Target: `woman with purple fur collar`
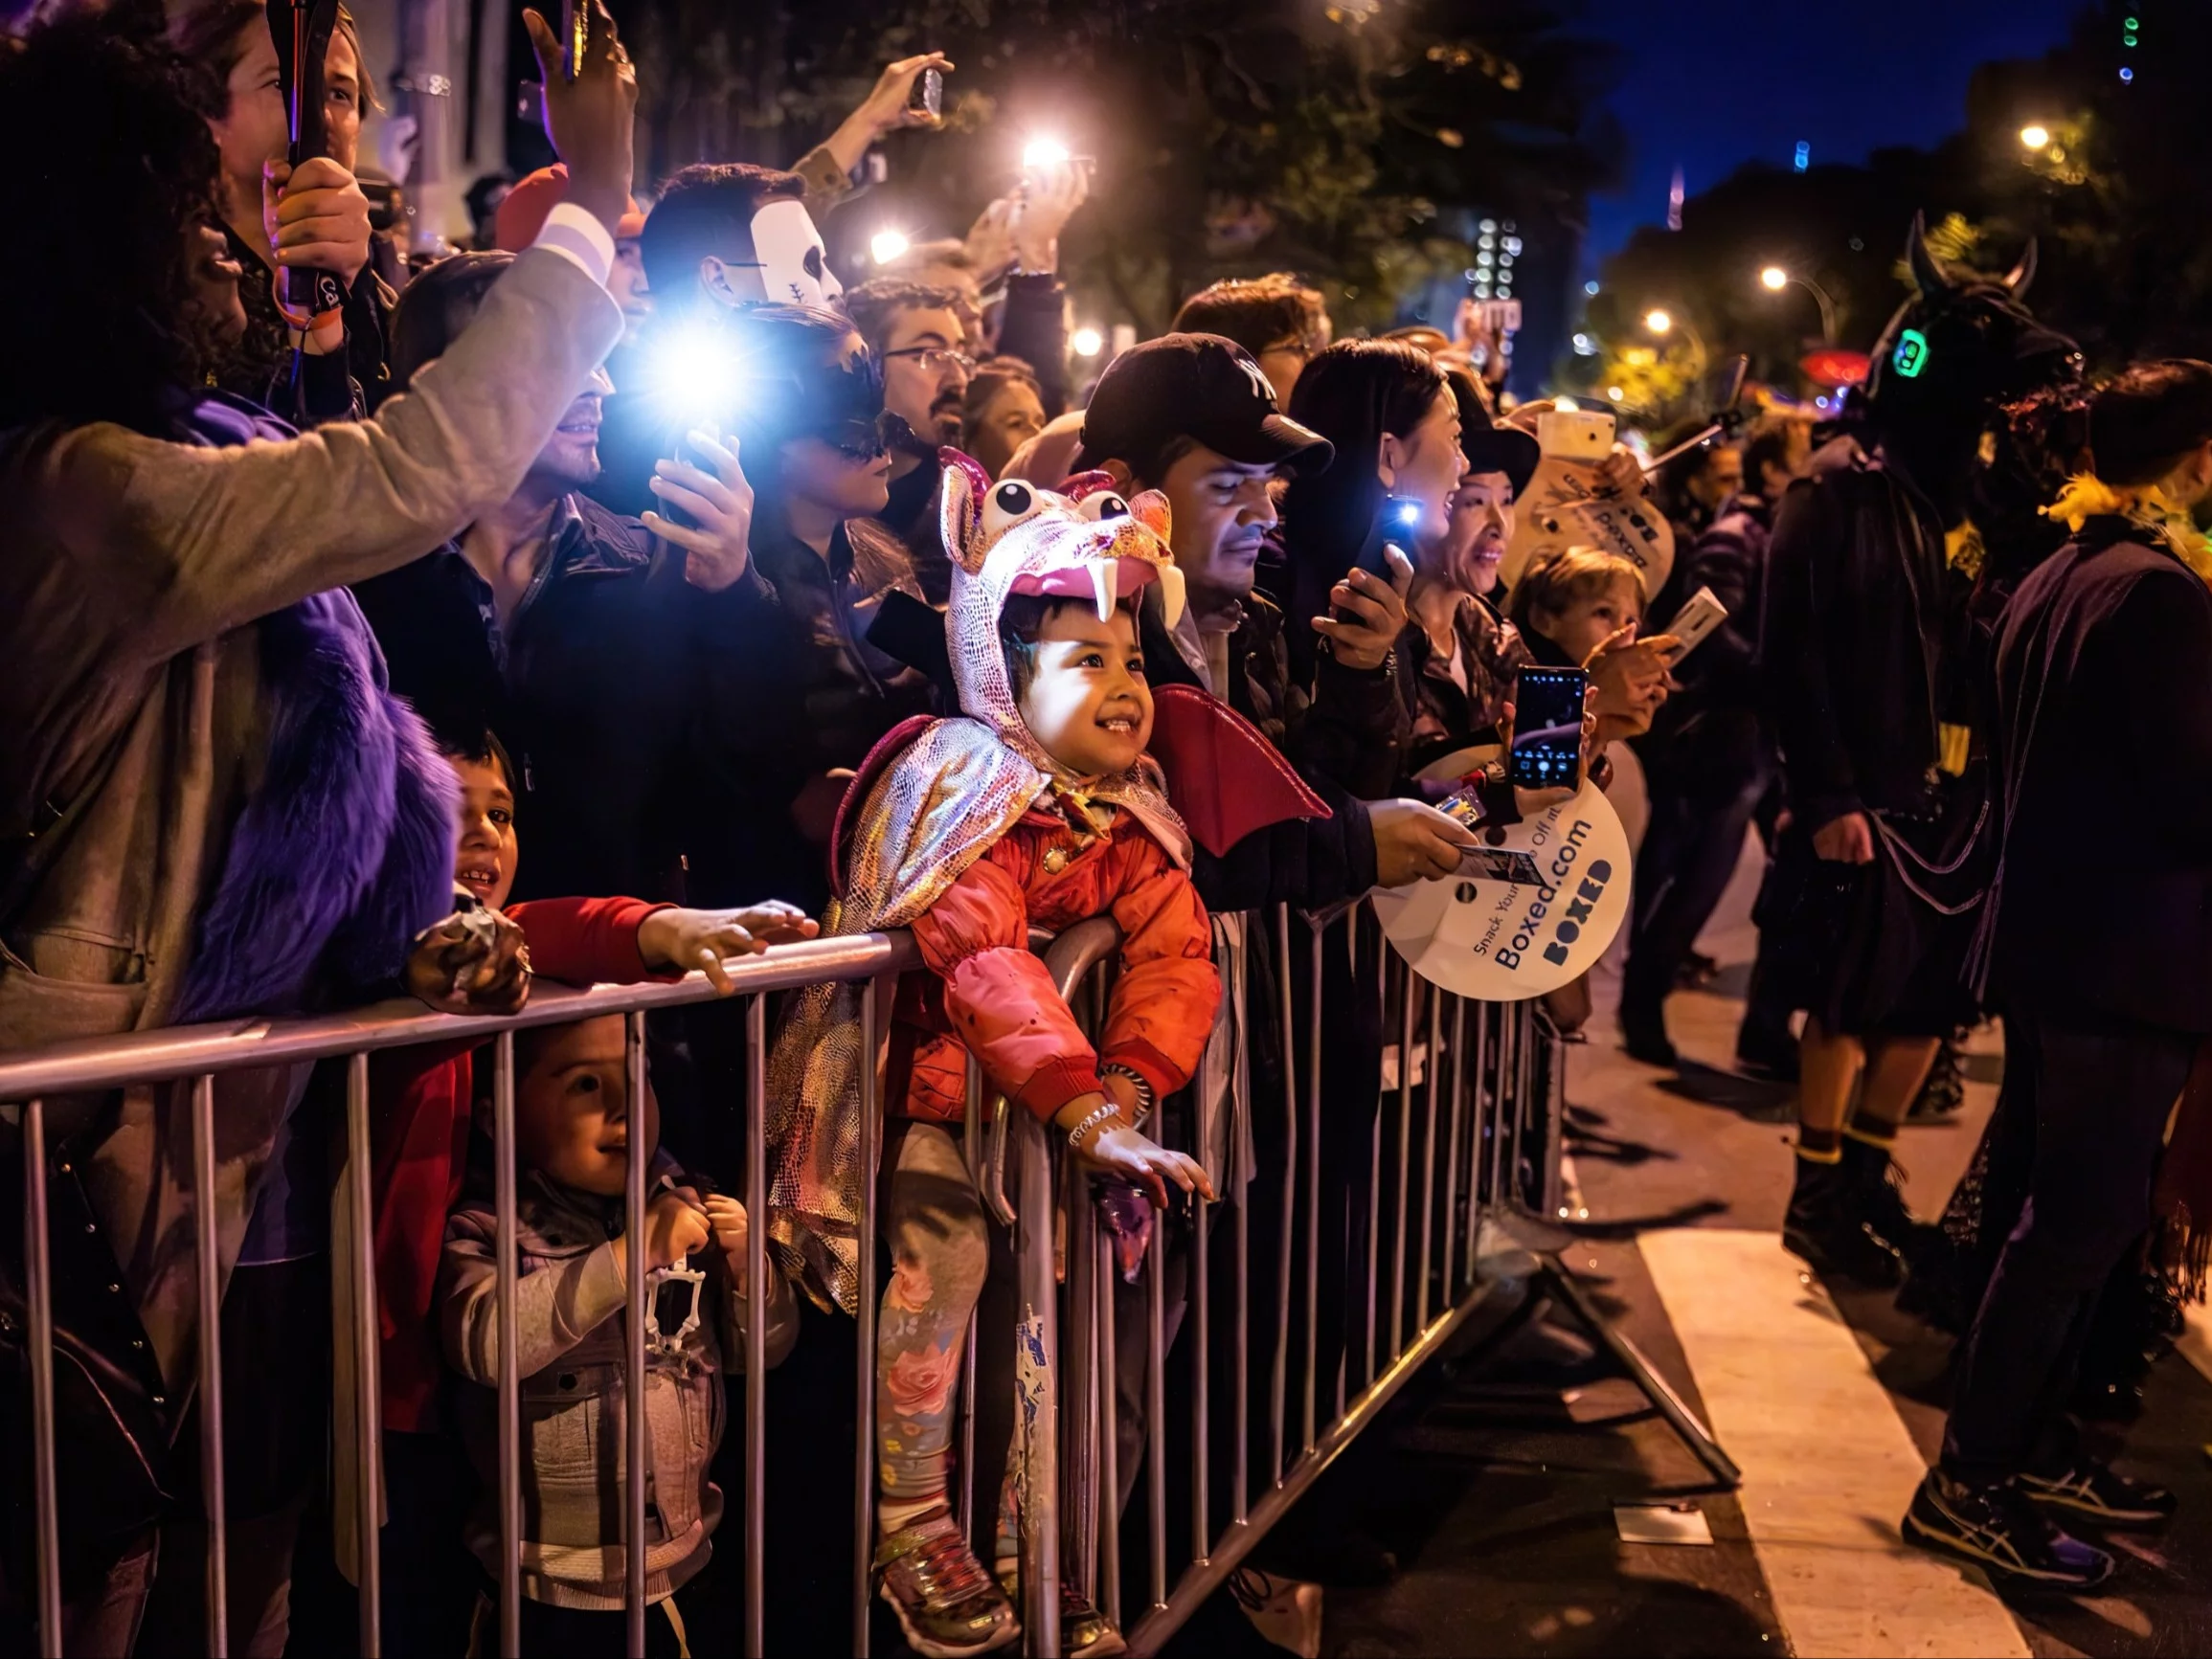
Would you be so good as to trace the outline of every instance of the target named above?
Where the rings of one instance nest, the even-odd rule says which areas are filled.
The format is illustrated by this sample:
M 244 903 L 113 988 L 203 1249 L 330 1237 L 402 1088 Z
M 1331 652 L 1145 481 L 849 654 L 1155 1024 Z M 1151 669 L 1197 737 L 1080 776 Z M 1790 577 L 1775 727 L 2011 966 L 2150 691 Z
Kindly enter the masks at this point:
M 382 658 L 344 586 L 418 557 L 509 493 L 622 325 L 604 285 L 629 182 L 634 80 L 609 25 L 574 84 L 550 76 L 548 132 L 571 165 L 572 191 L 450 351 L 372 420 L 298 437 L 258 408 L 199 389 L 243 318 L 214 213 L 215 157 L 195 84 L 161 40 L 159 8 L 119 7 L 54 20 L 0 46 L 0 146 L 70 161 L 0 173 L 0 216 L 26 238 L 0 273 L 0 1051 L 177 1023 L 294 1012 L 400 985 L 414 938 L 452 910 L 453 783 L 412 712 L 386 693 Z M 57 1339 L 77 1362 L 58 1367 L 67 1651 L 131 1651 L 158 1554 L 179 1604 L 147 1617 L 141 1653 L 199 1640 L 191 1452 L 194 1289 L 188 1091 L 167 1087 L 48 1102 Z M 230 1619 L 236 1651 L 281 1651 L 299 1476 L 280 1452 L 292 1426 L 321 1408 L 272 1334 L 327 1292 L 325 1166 L 284 1155 L 308 1133 L 300 1074 L 278 1067 L 216 1080 L 216 1218 L 231 1378 Z M 313 264 L 319 220 L 283 213 L 281 176 L 271 185 L 281 260 Z

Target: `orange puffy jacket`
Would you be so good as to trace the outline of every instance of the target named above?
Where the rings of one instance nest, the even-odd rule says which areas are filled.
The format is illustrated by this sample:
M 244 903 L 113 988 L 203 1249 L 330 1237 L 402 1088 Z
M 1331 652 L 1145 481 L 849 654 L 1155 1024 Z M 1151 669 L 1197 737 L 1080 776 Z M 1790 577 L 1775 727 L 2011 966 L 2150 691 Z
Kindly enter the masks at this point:
M 1083 847 L 1058 813 L 1034 808 L 968 869 L 912 928 L 928 970 L 904 975 L 895 1003 L 888 1078 L 892 1111 L 911 1117 L 956 1123 L 964 1117 L 966 1051 L 975 1053 L 992 1087 L 1047 1121 L 1072 1100 L 1101 1091 L 1099 1065 L 1117 1062 L 1147 1081 L 1160 1100 L 1185 1086 L 1200 1062 L 1221 995 L 1206 911 L 1190 881 L 1131 814 L 1119 812 L 1106 834 Z M 1120 962 L 1099 1044 L 1088 1042 L 1027 940 L 1032 924 L 1056 932 L 1084 920 L 1110 913 L 1123 933 Z

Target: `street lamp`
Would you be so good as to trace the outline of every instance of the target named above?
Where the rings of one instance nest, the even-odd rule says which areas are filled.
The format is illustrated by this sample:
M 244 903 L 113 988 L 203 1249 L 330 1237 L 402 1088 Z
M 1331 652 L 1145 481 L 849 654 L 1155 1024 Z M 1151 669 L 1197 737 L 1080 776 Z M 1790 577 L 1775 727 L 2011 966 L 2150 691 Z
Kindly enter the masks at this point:
M 1792 285 L 1802 287 L 1814 297 L 1819 308 L 1823 345 L 1833 344 L 1836 333 L 1836 321 L 1833 303 L 1829 296 L 1813 280 L 1794 275 L 1779 265 L 1768 265 L 1758 274 L 1761 284 L 1769 291 L 1778 293 Z
M 1673 325 L 1673 320 L 1670 313 L 1662 308 L 1655 308 L 1647 312 L 1643 320 L 1644 325 L 1648 331 L 1656 335 L 1663 335 L 1669 332 Z
M 1104 337 L 1100 329 L 1087 325 L 1074 329 L 1070 342 L 1075 356 L 1090 358 L 1097 356 L 1104 347 Z
M 2040 123 L 2031 123 L 2022 127 L 2019 134 L 2020 145 L 2032 151 L 2041 151 L 2049 145 L 2051 136 L 2047 128 Z

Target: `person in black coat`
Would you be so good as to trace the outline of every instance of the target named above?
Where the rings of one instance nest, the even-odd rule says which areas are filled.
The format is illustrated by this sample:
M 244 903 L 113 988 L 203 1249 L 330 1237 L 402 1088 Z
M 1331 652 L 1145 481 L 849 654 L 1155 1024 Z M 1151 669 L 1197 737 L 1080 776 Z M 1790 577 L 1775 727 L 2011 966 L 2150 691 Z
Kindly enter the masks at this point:
M 1775 502 L 1810 462 L 1810 424 L 1777 416 L 1749 433 L 1741 452 L 1750 487 L 1727 503 L 1683 560 L 1680 590 L 1686 598 L 1708 587 L 1727 612 L 1727 619 L 1681 665 L 1682 689 L 1662 705 L 1638 751 L 1645 769 L 1652 812 L 1637 861 L 1635 913 L 1621 1005 L 1624 1046 L 1636 1059 L 1671 1067 L 1678 1058 L 1664 1027 L 1663 1002 L 1736 867 L 1747 828 L 1778 765 L 1759 683 L 1767 561 Z
M 2074 343 L 2039 325 L 2020 302 L 2033 273 L 2033 251 L 2003 280 L 1949 270 L 1931 255 L 1917 219 L 1907 249 L 1917 290 L 1879 340 L 1863 406 L 1863 458 L 1792 486 L 1777 508 L 1769 557 L 1764 680 L 1781 745 L 1790 822 L 1760 911 L 1766 962 L 1792 1007 L 1805 1011 L 1794 1183 L 1781 1239 L 1817 1270 L 1893 1287 L 1926 1240 L 1891 1180 L 1896 1130 L 1929 1072 L 1941 1040 L 1973 1013 L 1959 981 L 1984 883 L 1977 838 L 1988 814 L 1986 655 L 1970 602 L 1985 554 L 1971 517 L 1984 439 L 2010 402 L 2080 372 Z
M 2023 580 L 2003 616 L 1996 661 L 2000 861 L 1980 936 L 1988 993 L 2005 1016 L 2007 1110 L 2025 1112 L 2035 1138 L 2027 1204 L 2004 1247 L 1962 1350 L 1940 1465 L 1925 1481 L 1903 1525 L 1907 1539 L 2017 1578 L 2084 1589 L 2110 1575 L 2111 1556 L 2059 1530 L 2054 1518 L 2108 1528 L 2158 1525 L 2174 1509 L 2172 1494 L 2115 1473 L 2069 1443 L 2060 1417 L 2100 1292 L 2124 1253 L 2150 1226 L 2152 1187 L 2172 1110 L 2212 1020 L 2212 599 L 2201 534 L 2166 521 L 2212 497 L 2212 364 L 2166 361 L 2133 368 L 2092 397 L 2088 427 L 2096 478 L 2061 500 L 2079 519 L 2074 539 Z
M 449 740 L 494 730 L 516 761 L 519 805 L 533 845 L 521 898 L 621 895 L 682 900 L 678 870 L 689 839 L 722 839 L 729 825 L 684 818 L 698 761 L 681 751 L 709 672 L 697 664 L 691 638 L 710 626 L 764 631 L 754 618 L 774 617 L 774 596 L 748 556 L 749 517 L 725 482 L 689 465 L 660 481 L 661 498 L 689 511 L 687 524 L 614 514 L 580 492 L 598 477 L 603 374 L 574 404 L 509 501 L 435 552 L 353 588 L 386 659 L 392 687 Z M 502 252 L 455 255 L 417 278 L 395 322 L 394 380 L 402 389 L 459 334 L 514 257 Z M 732 728 L 736 735 L 776 729 L 771 717 Z

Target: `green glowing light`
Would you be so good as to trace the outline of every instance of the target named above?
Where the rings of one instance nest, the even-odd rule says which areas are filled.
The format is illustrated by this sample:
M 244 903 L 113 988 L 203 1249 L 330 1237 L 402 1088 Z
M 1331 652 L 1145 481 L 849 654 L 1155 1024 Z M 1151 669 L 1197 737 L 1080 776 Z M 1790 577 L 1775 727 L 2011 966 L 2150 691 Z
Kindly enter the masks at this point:
M 1924 370 L 1929 356 L 1929 344 L 1925 335 L 1919 329 L 1905 329 L 1893 352 L 1892 364 L 1897 372 L 1905 379 L 1916 379 Z

